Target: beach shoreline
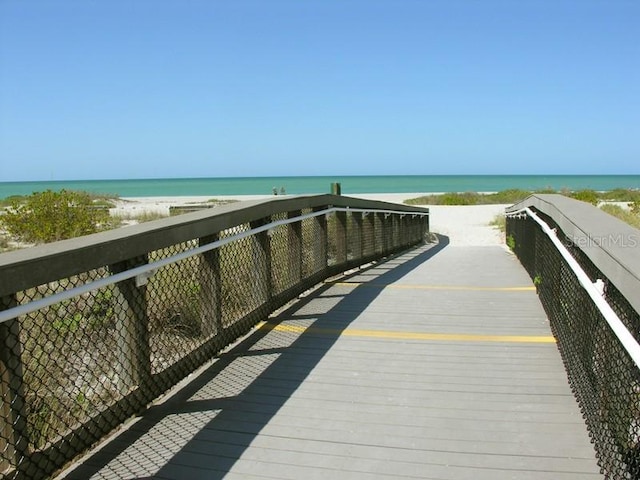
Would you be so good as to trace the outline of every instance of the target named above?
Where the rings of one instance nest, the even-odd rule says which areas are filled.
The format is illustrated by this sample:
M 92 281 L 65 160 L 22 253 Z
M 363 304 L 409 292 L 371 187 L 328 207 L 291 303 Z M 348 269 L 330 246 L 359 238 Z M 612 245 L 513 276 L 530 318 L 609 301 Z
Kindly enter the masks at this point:
M 402 192 L 407 195 L 417 192 L 432 194 L 439 192 L 457 193 L 468 192 L 495 192 L 509 189 L 532 190 L 551 189 L 558 190 L 567 189 L 573 191 L 587 189 L 603 191 L 621 188 L 640 189 L 640 175 L 635 174 L 615 175 L 564 175 L 362 175 L 300 176 L 266 177 L 228 177 L 117 179 L 26 181 L 0 181 L 0 199 L 15 195 L 28 195 L 34 192 L 49 190 L 57 191 L 63 189 L 124 197 L 181 196 L 199 195 L 204 196 L 272 195 L 274 189 L 279 193 L 283 190 L 288 194 L 329 193 L 333 184 L 340 183 L 342 193 L 346 195 Z
M 201 195 L 169 196 L 147 196 L 141 197 L 135 196 L 126 196 L 115 198 L 114 203 L 124 206 L 131 205 L 158 206 L 199 204 L 216 201 L 249 201 L 299 197 L 321 195 L 319 194 L 287 194 L 283 195 L 263 194 L 240 194 L 238 195 L 211 195 L 205 196 Z M 402 203 L 406 200 L 423 196 L 432 195 L 442 195 L 447 192 L 416 192 L 414 193 L 374 193 L 346 194 L 342 196 L 347 197 L 389 202 L 392 203 Z M 492 192 L 477 192 L 480 193 L 494 193 Z
M 206 196 L 197 195 L 185 196 L 159 196 L 137 197 L 119 197 L 110 201 L 116 206 L 110 210 L 112 215 L 130 216 L 144 213 L 162 215 L 169 215 L 171 207 L 184 207 L 195 205 L 249 201 L 265 201 L 273 199 L 293 198 L 313 195 L 252 195 L 228 195 Z M 401 204 L 410 199 L 428 195 L 441 195 L 447 192 L 425 193 L 375 193 L 342 195 L 347 197 Z

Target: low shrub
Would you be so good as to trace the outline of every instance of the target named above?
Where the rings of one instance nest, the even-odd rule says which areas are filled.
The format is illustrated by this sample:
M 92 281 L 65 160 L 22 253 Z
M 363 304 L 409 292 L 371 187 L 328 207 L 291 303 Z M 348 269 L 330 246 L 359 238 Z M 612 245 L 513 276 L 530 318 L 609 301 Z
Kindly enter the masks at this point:
M 471 205 L 494 204 L 516 204 L 534 193 L 545 194 L 553 193 L 560 194 L 582 201 L 596 205 L 601 201 L 618 201 L 636 203 L 640 205 L 640 191 L 627 189 L 616 189 L 605 192 L 598 192 L 588 189 L 573 191 L 567 189 L 555 190 L 549 188 L 537 190 L 509 189 L 493 193 L 486 194 L 473 192 L 434 194 L 428 195 L 406 200 L 404 204 L 415 205 Z
M 589 203 L 593 205 L 597 205 L 600 199 L 598 193 L 593 190 L 586 189 L 584 190 L 580 190 L 573 192 L 571 192 L 567 195 L 574 199 Z
M 640 215 L 631 211 L 625 209 L 617 205 L 611 204 L 603 204 L 600 208 L 607 213 L 623 221 L 636 228 L 640 228 Z
M 36 192 L 27 197 L 20 197 L 13 200 L 0 217 L 0 227 L 4 228 L 10 236 L 22 241 L 34 243 L 47 243 L 93 233 L 109 222 L 109 214 L 107 209 L 96 207 L 93 198 L 87 193 L 62 190 L 58 192 L 48 190 L 44 192 Z
M 617 188 L 609 191 L 599 193 L 600 199 L 604 201 L 610 201 L 629 202 L 631 203 L 636 202 L 640 202 L 640 190 L 636 190 L 628 189 Z

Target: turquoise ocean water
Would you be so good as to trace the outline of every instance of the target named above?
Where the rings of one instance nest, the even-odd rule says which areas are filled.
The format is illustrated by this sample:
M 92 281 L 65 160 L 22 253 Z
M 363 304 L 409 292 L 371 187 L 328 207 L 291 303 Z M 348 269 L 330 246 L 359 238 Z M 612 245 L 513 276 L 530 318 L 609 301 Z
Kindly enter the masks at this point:
M 627 188 L 640 189 L 640 175 L 439 175 L 435 176 L 328 176 L 280 177 L 188 178 L 162 179 L 92 180 L 21 182 L 0 182 L 0 199 L 13 195 L 27 195 L 36 191 L 68 189 L 118 195 L 122 197 L 167 196 L 179 196 L 254 195 L 271 194 L 275 187 L 279 192 L 282 187 L 289 194 L 313 194 L 330 192 L 331 183 L 340 182 L 343 195 L 370 193 L 459 192 L 471 191 L 484 192 L 498 191 L 511 188 L 530 189 L 541 189 L 546 188 L 575 190 L 580 189 L 608 190 L 616 188 Z

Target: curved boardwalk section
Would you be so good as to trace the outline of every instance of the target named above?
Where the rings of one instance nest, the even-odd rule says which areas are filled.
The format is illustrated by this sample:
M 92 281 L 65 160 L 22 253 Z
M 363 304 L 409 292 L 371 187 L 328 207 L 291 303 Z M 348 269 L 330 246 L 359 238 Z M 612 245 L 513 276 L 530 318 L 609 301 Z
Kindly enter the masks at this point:
M 66 476 L 72 479 L 88 478 L 317 479 L 468 479 L 577 480 L 601 478 L 579 409 L 568 386 L 563 366 L 533 285 L 518 261 L 501 247 L 454 247 L 441 237 L 439 244 L 422 247 L 324 285 L 264 324 L 163 403 L 156 406 Z

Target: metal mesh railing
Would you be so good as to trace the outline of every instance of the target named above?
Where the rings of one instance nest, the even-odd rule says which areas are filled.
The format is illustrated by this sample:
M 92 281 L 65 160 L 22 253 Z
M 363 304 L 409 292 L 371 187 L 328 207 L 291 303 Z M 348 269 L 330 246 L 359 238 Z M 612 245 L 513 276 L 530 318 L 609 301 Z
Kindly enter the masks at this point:
M 549 320 L 567 371 L 569 382 L 582 411 L 602 472 L 610 479 L 640 479 L 640 370 L 600 310 L 593 301 L 551 239 L 528 214 L 507 216 L 507 237 L 513 238 L 514 251 L 533 280 Z M 550 218 L 538 213 L 542 220 L 555 230 L 559 239 L 593 283 L 601 279 L 604 288 L 603 297 L 637 341 L 640 333 L 640 317 L 612 283 L 589 259 L 585 253 L 566 236 Z
M 104 265 L 99 265 L 86 272 L 1 296 L 0 351 L 0 384 L 2 399 L 0 414 L 0 477 L 9 479 L 26 478 L 46 478 L 181 380 L 276 309 L 327 276 L 422 242 L 427 224 L 424 216 L 401 213 L 382 215 L 321 207 L 278 212 L 193 238 Z M 39 305 L 38 301 L 96 281 L 104 282 L 49 305 Z M 110 279 L 136 268 L 138 273 L 111 283 Z M 27 313 L 16 308 L 30 307 Z

